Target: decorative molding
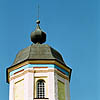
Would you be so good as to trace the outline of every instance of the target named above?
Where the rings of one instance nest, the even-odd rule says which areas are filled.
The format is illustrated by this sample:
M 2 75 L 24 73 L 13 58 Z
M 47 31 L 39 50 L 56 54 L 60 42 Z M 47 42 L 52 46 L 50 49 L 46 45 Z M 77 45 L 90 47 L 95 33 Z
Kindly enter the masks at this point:
M 24 66 L 27 66 L 29 64 L 35 64 L 33 65 L 38 64 L 53 64 L 59 67 L 60 68 L 61 68 L 67 72 L 69 73 L 69 80 L 70 82 L 71 73 L 72 69 L 65 65 L 60 63 L 61 62 L 59 62 L 55 60 L 33 60 L 35 61 L 31 60 L 27 61 L 29 60 L 25 61 L 16 65 L 12 66 L 8 68 L 7 69 L 7 82 L 9 83 L 10 74 L 9 76 L 10 72 L 11 72 Z M 46 67 L 46 66 L 45 65 L 45 67 Z
M 31 73 L 43 73 L 54 72 L 58 74 L 60 76 L 68 80 L 70 79 L 65 75 L 65 74 L 58 70 L 54 68 L 53 69 L 43 70 L 30 70 L 30 69 L 22 71 L 13 75 L 9 78 L 9 82 L 10 81 L 17 78 L 22 76 L 25 75 L 25 74 L 30 72 Z
M 19 68 L 28 64 L 54 64 L 62 68 L 68 72 L 70 73 L 70 68 L 66 66 L 65 66 L 60 63 L 56 61 L 48 60 L 50 61 L 44 60 L 38 60 L 34 61 L 26 61 L 15 66 L 11 67 L 8 68 L 8 73 L 10 73 L 10 72 Z
M 55 68 L 55 72 L 60 76 L 67 80 L 69 80 L 69 79 L 65 74 L 60 71 L 56 69 Z

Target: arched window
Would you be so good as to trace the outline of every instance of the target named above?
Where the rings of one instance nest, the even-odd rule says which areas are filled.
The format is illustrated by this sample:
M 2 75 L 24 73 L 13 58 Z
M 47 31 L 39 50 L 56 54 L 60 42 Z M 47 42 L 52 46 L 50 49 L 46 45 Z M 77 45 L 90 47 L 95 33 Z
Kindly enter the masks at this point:
M 43 80 L 38 80 L 37 83 L 37 98 L 45 98 L 45 81 Z

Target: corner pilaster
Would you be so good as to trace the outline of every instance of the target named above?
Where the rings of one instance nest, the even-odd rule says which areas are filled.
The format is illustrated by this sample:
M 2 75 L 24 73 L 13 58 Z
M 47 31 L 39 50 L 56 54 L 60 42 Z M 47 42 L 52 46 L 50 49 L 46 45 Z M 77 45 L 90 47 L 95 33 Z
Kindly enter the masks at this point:
M 49 72 L 48 75 L 48 94 L 49 100 L 55 100 L 55 83 L 54 85 L 55 81 L 54 72 Z
M 33 91 L 34 87 L 34 73 L 33 73 L 28 70 L 33 70 L 33 68 L 27 68 L 26 70 L 25 68 L 25 72 L 27 70 L 28 71 L 24 76 L 24 100 L 33 100 L 34 96 L 34 92 L 33 94 L 34 90 Z
M 14 80 L 11 80 L 10 83 L 9 96 L 9 100 L 14 100 Z

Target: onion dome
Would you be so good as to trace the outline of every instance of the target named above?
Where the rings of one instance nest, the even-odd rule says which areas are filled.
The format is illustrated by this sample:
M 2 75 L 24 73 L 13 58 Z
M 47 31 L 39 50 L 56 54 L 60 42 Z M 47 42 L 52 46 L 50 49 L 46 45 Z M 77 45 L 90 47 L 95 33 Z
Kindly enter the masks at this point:
M 40 43 L 41 44 L 45 42 L 46 40 L 46 36 L 45 32 L 43 32 L 40 28 L 39 23 L 40 25 L 40 21 L 38 20 L 36 21 L 37 25 L 37 26 L 34 32 L 31 33 L 31 41 L 36 44 L 36 43 Z

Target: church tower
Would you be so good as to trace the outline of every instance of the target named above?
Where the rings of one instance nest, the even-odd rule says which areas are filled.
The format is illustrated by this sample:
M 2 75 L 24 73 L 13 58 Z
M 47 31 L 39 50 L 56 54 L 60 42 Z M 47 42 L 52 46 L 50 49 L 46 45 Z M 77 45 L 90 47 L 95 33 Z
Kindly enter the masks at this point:
M 70 100 L 70 91 L 69 86 L 71 75 L 71 68 L 68 67 L 65 63 L 60 53 L 50 46 L 46 44 L 42 44 L 46 41 L 46 33 L 41 30 L 40 25 L 39 27 L 40 22 L 41 21 L 37 20 L 37 26 L 34 32 L 31 33 L 31 40 L 33 43 L 28 47 L 20 51 L 19 52 L 16 56 L 14 63 L 8 68 L 7 69 L 7 81 L 9 84 L 9 100 Z

